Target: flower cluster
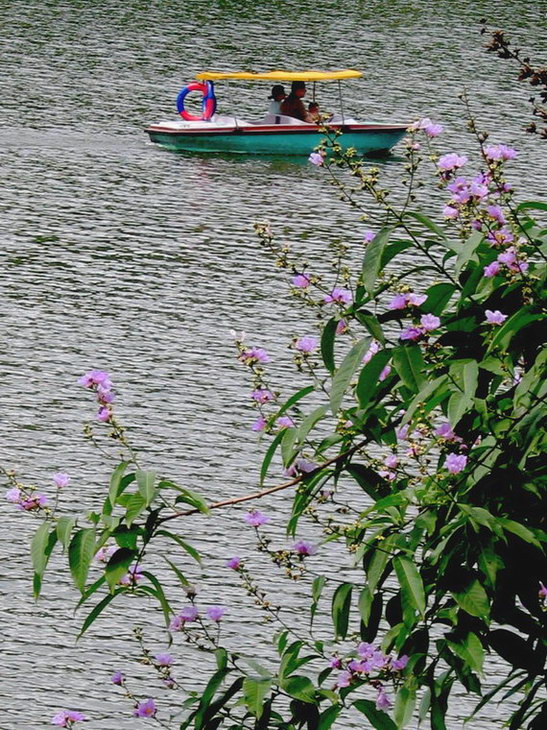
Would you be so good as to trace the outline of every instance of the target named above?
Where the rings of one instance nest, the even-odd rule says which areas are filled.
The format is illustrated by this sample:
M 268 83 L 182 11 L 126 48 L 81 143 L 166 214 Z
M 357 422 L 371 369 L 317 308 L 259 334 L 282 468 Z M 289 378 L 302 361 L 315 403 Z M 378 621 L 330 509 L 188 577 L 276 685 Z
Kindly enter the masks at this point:
M 398 678 L 410 659 L 406 655 L 396 658 L 390 654 L 386 655 L 378 647 L 366 642 L 361 642 L 348 660 L 344 661 L 338 657 L 333 657 L 330 663 L 331 668 L 341 670 L 333 689 L 339 689 L 364 682 L 372 685 L 377 690 L 376 707 L 380 710 L 388 710 L 392 704 L 391 700 L 386 692 L 384 682 Z
M 54 715 L 51 721 L 51 724 L 61 727 L 66 728 L 72 728 L 76 722 L 84 721 L 87 719 L 85 715 L 79 711 L 63 710 Z
M 17 487 L 11 487 L 5 494 L 6 500 L 17 505 L 18 509 L 26 511 L 33 511 L 42 509 L 46 507 L 48 503 L 48 497 L 32 488 L 24 489 L 24 490 Z
M 78 381 L 80 385 L 95 392 L 99 408 L 96 415 L 98 421 L 105 423 L 112 419 L 112 410 L 111 405 L 115 399 L 115 394 L 112 389 L 113 386 L 108 373 L 101 370 L 91 370 L 82 376 Z

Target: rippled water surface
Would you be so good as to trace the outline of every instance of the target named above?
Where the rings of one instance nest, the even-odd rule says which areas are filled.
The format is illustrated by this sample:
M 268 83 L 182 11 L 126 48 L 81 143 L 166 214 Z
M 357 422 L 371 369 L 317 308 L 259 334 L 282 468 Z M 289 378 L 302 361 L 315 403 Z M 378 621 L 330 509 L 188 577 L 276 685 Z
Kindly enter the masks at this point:
M 263 449 L 249 432 L 254 416 L 248 404 L 248 384 L 234 361 L 229 329 L 244 329 L 273 354 L 273 373 L 286 392 L 299 382 L 284 361 L 292 334 L 311 333 L 311 315 L 289 308 L 284 280 L 253 235 L 252 221 L 269 219 L 277 233 L 309 259 L 315 270 L 328 272 L 325 249 L 332 240 L 345 240 L 359 256 L 363 223 L 336 197 L 321 172 L 302 161 L 174 155 L 150 144 L 142 130 L 149 123 L 174 116 L 174 100 L 180 87 L 201 69 L 363 68 L 365 81 L 347 83 L 346 106 L 354 116 L 408 121 L 427 114 L 447 126 L 442 149 L 473 153 L 473 141 L 465 134 L 459 93 L 465 88 L 494 140 L 518 145 L 521 154 L 513 167 L 513 180 L 526 184 L 527 197 L 543 194 L 547 177 L 538 142 L 520 133 L 528 118 L 527 91 L 515 82 L 513 69 L 483 51 L 478 22 L 484 16 L 514 32 L 517 42 L 533 51 L 541 48 L 547 13 L 546 2 L 351 2 L 168 2 L 22 2 L 0 2 L 0 163 L 1 396 L 1 463 L 48 490 L 55 470 L 70 472 L 74 486 L 62 496 L 64 506 L 95 507 L 110 465 L 82 438 L 82 422 L 93 414 L 91 399 L 75 385 L 78 375 L 93 366 L 109 370 L 118 387 L 120 414 L 147 463 L 212 500 L 242 494 L 256 487 L 257 466 Z M 141 623 L 154 650 L 162 649 L 158 611 L 127 602 L 128 622 L 111 611 L 77 646 L 74 639 L 81 621 L 68 610 L 76 596 L 67 578 L 46 579 L 43 598 L 36 605 L 32 600 L 27 546 L 33 522 L 2 503 L 3 530 L 0 539 L 0 575 L 3 606 L 0 729 L 47 727 L 56 708 L 77 707 L 93 717 L 89 728 L 140 728 L 107 679 L 116 667 L 136 671 L 124 655 L 135 652 L 130 625 Z M 251 554 L 252 537 L 240 528 L 240 510 L 209 520 L 200 517 L 188 522 L 183 530 L 206 554 L 205 579 L 189 564 L 189 576 L 203 583 L 203 601 L 230 604 L 226 634 L 256 656 L 265 652 L 254 612 L 221 565 L 232 553 Z M 297 585 L 290 600 L 278 575 L 257 560 L 271 591 L 298 624 L 300 599 L 310 588 Z M 261 116 L 269 87 L 252 85 L 231 91 L 242 114 Z M 206 675 L 204 657 L 181 650 L 178 673 L 187 687 Z M 402 163 L 396 153 L 380 165 L 387 182 L 396 182 Z M 453 706 L 450 729 L 459 728 L 471 704 L 463 698 Z M 286 498 L 272 497 L 266 506 L 280 525 L 287 508 Z M 326 109 L 335 102 L 332 85 L 319 92 Z M 498 727 L 496 720 L 484 713 L 473 728 Z M 137 668 L 137 681 L 152 678 L 146 667 Z M 222 111 L 232 112 L 221 91 Z M 160 692 L 162 708 L 169 700 Z

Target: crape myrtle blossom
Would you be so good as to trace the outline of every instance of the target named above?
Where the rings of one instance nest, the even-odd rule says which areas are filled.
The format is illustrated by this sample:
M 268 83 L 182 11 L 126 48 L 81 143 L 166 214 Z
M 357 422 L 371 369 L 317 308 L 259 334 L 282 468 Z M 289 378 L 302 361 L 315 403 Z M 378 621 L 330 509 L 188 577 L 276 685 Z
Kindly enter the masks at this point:
M 303 272 L 295 275 L 292 280 L 292 283 L 294 287 L 305 289 L 309 287 L 311 283 L 311 276 L 308 274 Z
M 256 402 L 260 404 L 264 404 L 272 400 L 274 397 L 273 393 L 269 390 L 264 388 L 258 388 L 251 393 L 251 398 Z
M 119 580 L 119 584 L 126 586 L 130 586 L 135 585 L 145 576 L 139 571 L 138 564 L 130 567 L 126 575 L 125 575 Z
M 157 712 L 157 708 L 155 702 L 151 697 L 149 699 L 142 701 L 137 704 L 133 713 L 133 717 L 141 717 L 146 718 L 155 717 Z
M 440 318 L 432 314 L 423 314 L 420 320 L 421 326 L 425 332 L 429 332 L 436 329 L 440 326 L 441 323 Z
M 460 214 L 458 209 L 449 205 L 445 205 L 443 209 L 443 216 L 448 219 L 454 219 L 458 218 Z
M 310 473 L 318 468 L 318 464 L 314 462 L 308 460 L 304 458 L 297 458 L 286 470 L 285 468 L 284 474 L 287 476 L 293 477 L 299 474 L 306 474 Z
M 486 318 L 484 321 L 488 324 L 499 325 L 503 324 L 503 322 L 507 319 L 508 315 L 504 314 L 498 310 L 485 310 Z
M 20 503 L 21 499 L 21 491 L 18 487 L 14 487 L 5 492 L 5 496 L 6 500 L 13 503 Z
M 379 381 L 383 381 L 388 377 L 391 372 L 391 367 L 390 365 L 386 365 L 382 370 L 380 373 L 379 377 Z
M 460 168 L 466 164 L 468 160 L 466 156 L 455 153 L 449 153 L 440 157 L 437 163 L 438 169 L 443 173 L 447 173 Z
M 95 554 L 95 560 L 98 562 L 107 563 L 112 556 L 118 549 L 118 545 L 113 545 L 109 546 L 104 546 L 100 548 Z
M 540 583 L 540 588 L 538 592 L 538 595 L 543 602 L 545 602 L 547 598 L 547 588 L 540 580 L 539 585 Z
M 154 658 L 159 667 L 170 667 L 174 663 L 174 659 L 172 655 L 165 652 L 155 654 Z
M 14 487 L 6 491 L 5 496 L 6 500 L 17 505 L 17 508 L 23 511 L 31 511 L 40 509 L 46 507 L 48 500 L 47 496 L 38 492 L 34 492 L 27 496 L 18 487 Z
M 403 330 L 400 335 L 400 339 L 403 341 L 415 341 L 419 339 L 424 333 L 422 329 L 415 327 L 410 327 Z
M 462 454 L 451 453 L 446 457 L 445 466 L 449 473 L 453 474 L 457 474 L 461 472 L 466 467 L 467 461 L 467 456 Z
M 490 205 L 486 207 L 486 211 L 487 215 L 498 223 L 502 226 L 506 224 L 506 219 L 504 213 L 499 205 Z
M 257 432 L 262 431 L 264 430 L 267 424 L 266 420 L 263 416 L 259 416 L 255 421 L 251 427 L 252 430 Z
M 233 557 L 226 561 L 226 567 L 236 571 L 240 568 L 242 562 L 241 558 L 237 556 L 233 556 Z
M 378 692 L 376 700 L 376 709 L 379 710 L 386 711 L 390 709 L 392 705 L 392 703 L 389 697 L 386 693 L 384 688 L 381 685 L 378 689 Z
M 323 155 L 317 152 L 314 152 L 310 154 L 308 159 L 310 163 L 311 163 L 316 166 L 320 166 L 324 164 L 324 159 Z
M 353 298 L 351 292 L 347 289 L 340 287 L 334 287 L 329 295 L 324 296 L 324 303 L 331 303 L 350 304 Z
M 297 553 L 300 557 L 304 557 L 314 555 L 317 551 L 317 546 L 309 541 L 303 540 L 298 540 L 293 546 L 293 551 Z
M 494 162 L 512 160 L 519 154 L 516 150 L 503 144 L 499 144 L 497 145 L 490 145 L 485 147 L 484 150 L 485 157 L 489 160 Z
M 340 319 L 342 320 L 339 320 L 336 327 L 335 334 L 338 335 L 345 333 L 348 329 L 348 327 L 347 323 L 344 319 Z
M 125 680 L 125 677 L 121 671 L 116 671 L 111 677 L 111 682 L 114 684 L 122 687 Z
M 183 608 L 171 621 L 169 627 L 170 631 L 179 631 L 183 628 L 186 623 L 190 623 L 196 620 L 199 614 L 198 609 L 194 605 L 190 605 Z
M 296 426 L 293 420 L 293 419 L 288 416 L 281 416 L 278 420 L 277 418 L 276 424 L 281 428 L 288 428 Z
M 242 350 L 239 355 L 238 358 L 243 364 L 248 365 L 253 365 L 259 363 L 269 363 L 269 357 L 267 353 L 264 349 L 260 348 L 252 347 L 254 348 L 247 348 Z
M 504 227 L 487 233 L 486 238 L 492 247 L 504 246 L 514 241 L 514 236 L 508 228 L 504 226 Z
M 402 310 L 409 306 L 413 306 L 420 307 L 426 300 L 428 295 L 422 294 L 417 294 L 410 292 L 412 293 L 398 294 L 388 303 L 388 309 L 393 310 Z
M 463 439 L 456 435 L 451 426 L 448 422 L 444 422 L 437 427 L 433 433 L 448 442 L 462 443 Z
M 444 130 L 444 128 L 441 124 L 433 122 L 430 118 L 426 117 L 417 121 L 410 125 L 409 130 L 412 131 L 422 130 L 428 137 L 435 137 L 441 134 Z
M 492 278 L 500 273 L 501 268 L 500 263 L 496 260 L 491 263 L 483 268 L 483 276 L 486 278 Z
M 244 515 L 244 519 L 246 523 L 256 528 L 265 524 L 271 520 L 271 517 L 257 510 L 254 510 L 249 512 Z
M 77 382 L 84 387 L 91 389 L 96 388 L 100 386 L 105 392 L 112 388 L 112 383 L 109 375 L 106 371 L 98 370 L 91 370 L 84 374 Z
M 60 727 L 69 728 L 73 727 L 74 723 L 87 720 L 86 716 L 82 712 L 67 710 L 69 711 L 64 710 L 59 712 L 52 718 L 51 723 L 52 724 Z
M 209 606 L 206 610 L 206 614 L 209 619 L 216 622 L 220 622 L 227 610 L 224 606 L 216 605 L 214 606 Z
M 63 488 L 68 486 L 70 482 L 71 478 L 68 474 L 59 472 L 53 475 L 53 480 L 55 484 L 58 488 Z
M 366 243 L 370 243 L 375 238 L 376 234 L 373 230 L 368 230 L 364 232 L 363 237 L 363 241 Z
M 525 261 L 519 261 L 517 258 L 517 253 L 515 247 L 511 246 L 503 252 L 498 255 L 497 260 L 500 263 L 506 266 L 510 271 L 524 273 L 528 270 L 528 263 Z
M 365 354 L 362 360 L 363 364 L 369 363 L 373 356 L 379 352 L 380 348 L 380 344 L 374 339 L 370 344 L 369 348 Z
M 295 344 L 295 348 L 304 354 L 310 354 L 317 349 L 318 343 L 318 338 L 311 336 L 305 336 L 296 340 Z

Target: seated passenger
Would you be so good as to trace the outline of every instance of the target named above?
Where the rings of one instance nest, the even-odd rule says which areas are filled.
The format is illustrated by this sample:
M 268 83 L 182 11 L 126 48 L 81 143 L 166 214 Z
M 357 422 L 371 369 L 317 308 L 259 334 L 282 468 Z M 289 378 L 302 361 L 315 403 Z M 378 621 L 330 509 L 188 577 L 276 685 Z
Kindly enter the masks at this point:
M 310 120 L 316 123 L 320 122 L 321 115 L 319 109 L 319 104 L 316 102 L 310 102 L 308 106 L 308 116 Z
M 312 121 L 310 118 L 302 100 L 306 93 L 306 84 L 302 81 L 293 81 L 291 87 L 291 92 L 281 104 L 281 114 L 293 117 L 306 122 Z
M 271 93 L 269 97 L 271 100 L 269 107 L 268 114 L 279 115 L 281 114 L 280 108 L 281 104 L 286 97 L 286 94 L 283 85 L 274 85 L 272 88 Z

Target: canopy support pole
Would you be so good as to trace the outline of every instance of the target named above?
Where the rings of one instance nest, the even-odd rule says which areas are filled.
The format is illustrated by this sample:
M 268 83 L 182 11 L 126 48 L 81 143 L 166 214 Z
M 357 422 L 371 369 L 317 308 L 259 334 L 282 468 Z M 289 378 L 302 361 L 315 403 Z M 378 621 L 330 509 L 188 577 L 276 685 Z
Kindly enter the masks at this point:
M 234 105 L 233 107 L 233 102 L 231 94 L 231 87 L 229 81 L 227 81 L 227 94 L 229 102 L 231 108 L 235 109 Z M 240 130 L 239 129 L 237 118 L 237 117 L 234 110 L 234 118 L 236 130 Z
M 345 123 L 344 118 L 344 108 L 342 95 L 341 84 L 340 80 L 338 80 L 338 84 L 339 98 L 340 106 L 342 121 L 342 125 Z

